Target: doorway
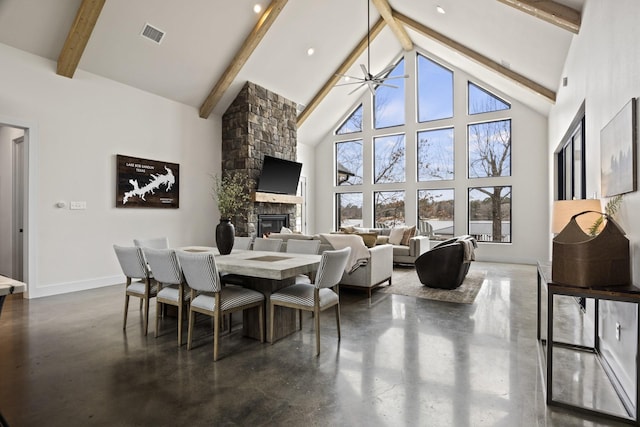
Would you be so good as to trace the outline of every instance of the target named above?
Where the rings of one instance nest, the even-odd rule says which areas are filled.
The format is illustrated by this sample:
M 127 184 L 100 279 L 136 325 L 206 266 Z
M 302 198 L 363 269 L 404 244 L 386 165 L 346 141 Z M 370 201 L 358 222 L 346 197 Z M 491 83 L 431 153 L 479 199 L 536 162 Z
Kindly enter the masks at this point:
M 27 273 L 25 230 L 27 214 L 26 202 L 27 198 L 28 180 L 28 129 L 0 121 L 0 183 L 0 197 L 2 201 L 0 208 L 1 213 L 0 228 L 0 274 L 21 281 L 26 281 Z

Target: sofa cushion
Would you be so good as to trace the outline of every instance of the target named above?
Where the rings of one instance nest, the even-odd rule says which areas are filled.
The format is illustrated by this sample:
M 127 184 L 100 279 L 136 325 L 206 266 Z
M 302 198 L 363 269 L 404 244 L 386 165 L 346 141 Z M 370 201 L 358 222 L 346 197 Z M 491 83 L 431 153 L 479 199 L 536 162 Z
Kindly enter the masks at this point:
M 411 226 L 413 227 L 405 227 L 405 230 L 400 244 L 408 246 L 409 244 L 409 240 L 416 235 L 416 226 Z
M 410 248 L 409 246 L 401 245 L 393 245 L 393 253 L 394 257 L 399 256 L 410 256 Z
M 401 244 L 403 238 L 404 232 L 406 227 L 395 227 L 391 229 L 389 237 L 389 243 L 394 245 L 398 245 Z
M 315 237 L 311 235 L 310 235 L 291 233 L 270 233 L 268 238 L 273 238 L 282 239 L 284 243 L 285 242 L 290 239 L 307 240 L 311 240 Z

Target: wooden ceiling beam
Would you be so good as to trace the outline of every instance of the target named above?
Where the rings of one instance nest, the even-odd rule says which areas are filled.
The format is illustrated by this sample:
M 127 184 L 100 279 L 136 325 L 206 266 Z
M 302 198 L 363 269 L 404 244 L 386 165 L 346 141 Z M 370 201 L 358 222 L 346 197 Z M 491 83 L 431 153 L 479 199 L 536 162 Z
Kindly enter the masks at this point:
M 70 29 L 57 61 L 57 74 L 65 77 L 72 78 L 76 70 L 106 0 L 83 0 L 79 7 L 74 21 Z
M 297 125 L 299 128 L 315 109 L 319 105 L 341 78 L 338 74 L 346 74 L 349 69 L 367 48 L 368 38 L 372 41 L 379 34 L 386 24 L 385 19 L 381 18 L 371 27 L 368 36 L 366 34 L 364 37 L 336 70 L 328 80 L 316 94 L 303 110 L 297 117 Z
M 247 61 L 255 49 L 259 44 L 289 0 L 273 0 L 265 10 L 237 53 L 205 100 L 200 108 L 200 118 L 208 118 L 212 111 L 224 94 Z
M 371 1 L 394 34 L 402 46 L 405 51 L 409 51 L 413 49 L 413 43 L 404 26 L 395 19 L 392 14 L 392 10 L 387 0 L 373 0 Z
M 503 3 L 533 16 L 555 25 L 578 35 L 581 24 L 581 13 L 574 9 L 556 2 L 548 0 L 497 0 Z
M 393 11 L 394 18 L 423 35 L 436 41 L 481 65 L 485 66 L 533 92 L 543 97 L 550 102 L 555 103 L 556 97 L 556 93 L 516 72 L 494 61 L 456 41 L 400 13 Z

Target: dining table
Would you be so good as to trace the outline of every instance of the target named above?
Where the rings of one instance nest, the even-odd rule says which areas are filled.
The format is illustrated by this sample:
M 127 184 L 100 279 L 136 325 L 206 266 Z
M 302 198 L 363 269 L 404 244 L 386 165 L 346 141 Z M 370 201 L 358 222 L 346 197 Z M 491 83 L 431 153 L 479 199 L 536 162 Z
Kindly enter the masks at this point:
M 266 319 L 264 323 L 266 330 L 269 330 L 270 309 L 269 300 L 271 294 L 287 286 L 294 284 L 296 275 L 312 273 L 318 270 L 322 255 L 246 250 L 232 250 L 230 254 L 221 255 L 215 247 L 189 246 L 180 249 L 189 252 L 209 252 L 214 254 L 217 268 L 221 274 L 232 274 L 242 276 L 247 279 L 242 281 L 242 286 L 261 292 L 265 295 L 266 303 Z M 274 315 L 275 326 L 274 335 L 274 341 L 294 332 L 296 328 L 296 310 L 277 306 Z M 243 311 L 243 335 L 259 339 L 260 333 L 258 311 L 252 309 Z
M 8 295 L 21 293 L 26 291 L 26 284 L 8 277 L 0 275 L 0 312 L 1 314 L 3 304 L 6 297 Z

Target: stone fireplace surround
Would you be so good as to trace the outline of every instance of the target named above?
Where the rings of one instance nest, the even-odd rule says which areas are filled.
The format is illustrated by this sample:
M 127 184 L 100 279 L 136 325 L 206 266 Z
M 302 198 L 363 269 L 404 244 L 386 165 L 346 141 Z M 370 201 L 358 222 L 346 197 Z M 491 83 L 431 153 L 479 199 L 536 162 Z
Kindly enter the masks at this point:
M 268 155 L 292 161 L 297 161 L 297 104 L 283 97 L 267 90 L 251 82 L 247 82 L 222 117 L 222 172 L 231 171 L 244 171 L 255 184 L 246 190 L 255 193 L 255 185 L 260 174 L 264 155 Z M 296 203 L 258 202 L 254 201 L 245 219 L 238 217 L 234 220 L 237 236 L 260 236 L 258 228 L 258 218 L 262 215 L 287 215 L 289 228 L 295 228 Z

